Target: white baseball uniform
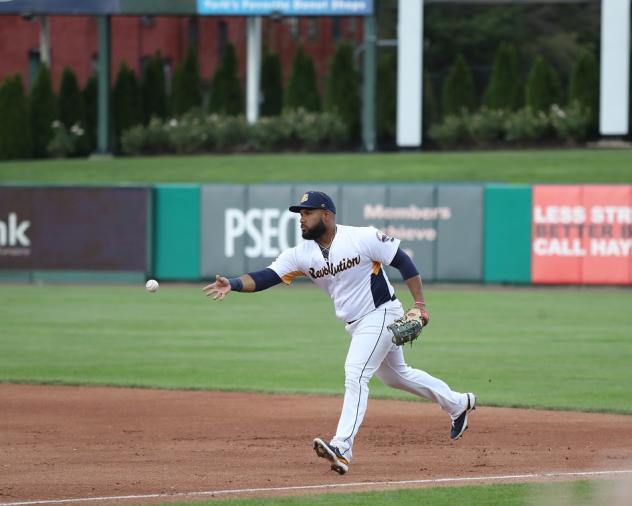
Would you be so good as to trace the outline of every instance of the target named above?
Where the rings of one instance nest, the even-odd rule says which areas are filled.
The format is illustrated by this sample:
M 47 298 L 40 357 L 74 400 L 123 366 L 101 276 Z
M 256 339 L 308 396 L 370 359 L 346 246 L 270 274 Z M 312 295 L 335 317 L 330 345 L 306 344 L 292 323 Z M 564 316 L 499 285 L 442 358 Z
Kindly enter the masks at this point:
M 396 299 L 393 288 L 382 266 L 390 264 L 398 249 L 400 241 L 389 237 L 372 227 L 357 227 L 337 225 L 335 236 L 328 250 L 323 251 L 315 241 L 309 240 L 283 252 L 269 267 L 288 285 L 298 276 L 306 276 L 332 297 L 337 317 L 346 323 L 346 330 L 352 337 L 345 363 L 345 392 L 342 410 L 336 433 L 331 442 L 350 462 L 354 439 L 364 418 L 367 406 L 370 379 L 375 374 L 386 384 L 435 401 L 454 419 L 467 407 L 467 394 L 452 391 L 447 384 L 423 371 L 411 368 L 405 363 L 402 348 L 391 343 L 392 334 L 386 327 L 404 314 L 402 304 Z

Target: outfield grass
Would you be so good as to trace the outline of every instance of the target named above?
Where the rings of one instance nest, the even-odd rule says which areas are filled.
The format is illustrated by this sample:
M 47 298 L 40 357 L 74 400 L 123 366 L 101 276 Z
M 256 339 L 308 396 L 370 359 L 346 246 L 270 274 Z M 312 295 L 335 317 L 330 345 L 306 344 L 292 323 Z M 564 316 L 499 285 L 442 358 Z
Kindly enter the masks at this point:
M 276 288 L 256 294 L 233 294 L 220 303 L 204 298 L 198 285 L 166 285 L 156 294 L 148 294 L 142 286 L 40 286 L 0 285 L 0 315 L 1 329 L 0 381 L 83 383 L 159 387 L 337 394 L 343 393 L 343 366 L 348 340 L 341 323 L 335 320 L 329 299 L 310 284 Z M 430 287 L 426 289 L 432 320 L 420 343 L 406 349 L 408 362 L 446 380 L 455 390 L 475 390 L 483 404 L 632 413 L 631 369 L 632 355 L 632 291 L 624 289 L 505 289 Z M 372 396 L 411 399 L 409 394 L 390 389 L 373 379 Z
M 214 500 L 192 503 L 198 506 L 218 504 L 225 506 L 268 506 L 272 505 L 289 506 L 340 506 L 352 504 L 356 506 L 416 506 L 429 503 L 434 506 L 475 505 L 487 506 L 522 505 L 526 506 L 545 505 L 572 506 L 589 506 L 625 504 L 621 501 L 625 496 L 618 496 L 619 491 L 630 493 L 632 488 L 631 482 L 613 481 L 576 481 L 562 483 L 479 485 L 463 487 L 450 487 L 413 489 L 383 492 L 370 492 L 350 494 L 327 494 L 297 497 L 281 497 Z M 184 506 L 193 504 L 189 503 L 168 503 L 168 506 Z
M 0 182 L 53 183 L 80 183 L 89 185 L 119 183 L 190 182 L 256 183 L 269 182 L 333 182 L 464 181 L 527 183 L 628 183 L 632 182 L 632 150 L 552 150 L 422 153 L 238 155 L 201 156 L 127 157 L 102 160 L 73 159 L 65 160 L 15 161 L 0 162 Z

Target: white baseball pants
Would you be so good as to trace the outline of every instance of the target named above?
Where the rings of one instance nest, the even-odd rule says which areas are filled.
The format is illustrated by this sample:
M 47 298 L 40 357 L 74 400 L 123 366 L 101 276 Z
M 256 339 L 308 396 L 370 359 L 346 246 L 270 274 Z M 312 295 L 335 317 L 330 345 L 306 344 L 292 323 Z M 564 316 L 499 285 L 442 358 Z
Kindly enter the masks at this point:
M 345 392 L 342 410 L 335 437 L 331 440 L 331 444 L 337 447 L 343 456 L 350 461 L 352 457 L 352 445 L 366 412 L 369 392 L 368 384 L 374 373 L 388 386 L 400 389 L 434 401 L 454 419 L 467 407 L 467 394 L 452 391 L 446 383 L 421 370 L 414 369 L 405 363 L 402 347 L 394 345 L 391 340 L 392 334 L 386 327 L 404 314 L 400 303 L 392 303 L 375 310 L 357 321 L 346 325 L 346 330 L 352 337 L 345 363 Z

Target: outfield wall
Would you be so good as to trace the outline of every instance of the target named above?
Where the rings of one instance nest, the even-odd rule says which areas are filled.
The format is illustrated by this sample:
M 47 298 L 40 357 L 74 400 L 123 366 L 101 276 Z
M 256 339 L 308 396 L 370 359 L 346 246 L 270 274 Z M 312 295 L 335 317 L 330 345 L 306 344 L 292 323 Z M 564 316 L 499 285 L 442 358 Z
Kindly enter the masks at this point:
M 297 202 L 306 189 L 326 191 L 337 202 L 337 222 L 352 225 L 372 225 L 401 240 L 402 247 L 413 257 L 425 281 L 530 284 L 577 284 L 632 285 L 632 185 L 532 185 L 466 184 L 331 184 L 197 185 L 191 184 L 120 188 L 68 187 L 0 187 L 0 280 L 25 281 L 67 280 L 72 281 L 138 281 L 148 276 L 163 280 L 196 280 L 213 278 L 217 273 L 232 276 L 266 267 L 283 250 L 301 241 L 297 214 L 288 212 L 288 206 Z M 392 278 L 399 281 L 399 273 L 391 271 Z
M 98 281 L 131 282 L 142 281 L 152 270 L 152 215 L 152 189 L 148 187 L 125 187 L 107 188 L 74 186 L 70 187 L 47 187 L 3 186 L 0 190 L 0 279 L 15 281 Z
M 310 189 L 323 191 L 332 196 L 337 206 L 337 222 L 354 225 L 372 225 L 391 235 L 402 238 L 402 247 L 414 258 L 426 280 L 482 281 L 483 189 L 481 185 L 311 185 Z M 297 214 L 288 211 L 288 206 L 298 201 L 304 190 L 304 185 L 277 184 L 273 185 L 205 185 L 201 187 L 201 259 L 200 272 L 203 278 L 212 278 L 217 273 L 231 276 L 264 268 L 272 262 L 281 251 L 295 245 L 301 240 Z M 163 272 L 157 270 L 156 274 L 159 278 Z

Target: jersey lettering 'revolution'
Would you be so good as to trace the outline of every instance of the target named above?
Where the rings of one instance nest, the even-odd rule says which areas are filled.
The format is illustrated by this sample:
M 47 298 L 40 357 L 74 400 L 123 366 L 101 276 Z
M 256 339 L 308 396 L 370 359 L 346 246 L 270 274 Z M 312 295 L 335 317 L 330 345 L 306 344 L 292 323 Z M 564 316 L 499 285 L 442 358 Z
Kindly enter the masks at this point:
M 361 257 L 360 258 L 360 254 L 352 259 L 343 259 L 336 265 L 331 264 L 331 262 L 327 261 L 325 263 L 325 267 L 316 271 L 313 266 L 309 270 L 309 274 L 312 279 L 319 278 L 330 274 L 334 276 L 339 272 L 343 271 L 360 264 Z
M 328 259 L 325 259 L 318 244 L 312 240 L 303 241 L 295 247 L 284 251 L 269 267 L 288 285 L 298 276 L 306 276 L 328 294 L 333 301 L 337 317 L 346 322 L 354 321 L 369 313 L 381 305 L 391 301 L 394 291 L 382 266 L 390 264 L 398 249 L 400 241 L 387 236 L 373 227 L 358 227 L 337 225 L 336 234 L 329 249 Z

